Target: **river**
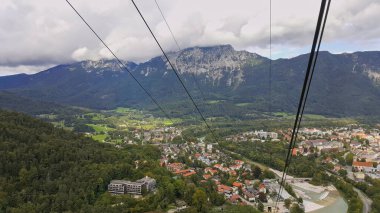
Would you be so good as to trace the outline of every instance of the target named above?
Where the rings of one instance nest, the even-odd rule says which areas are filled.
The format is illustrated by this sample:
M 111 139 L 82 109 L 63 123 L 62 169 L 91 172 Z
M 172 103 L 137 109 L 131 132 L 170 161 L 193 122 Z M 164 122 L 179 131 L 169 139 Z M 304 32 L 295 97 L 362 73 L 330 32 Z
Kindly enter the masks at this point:
M 347 212 L 348 208 L 348 206 L 346 202 L 343 198 L 338 191 L 332 191 L 328 192 L 328 195 L 322 200 L 319 199 L 324 195 L 326 195 L 326 192 L 318 193 L 313 192 L 300 188 L 293 186 L 294 189 L 297 189 L 302 191 L 309 197 L 308 199 L 304 199 L 304 204 L 307 205 L 307 203 L 312 206 L 317 206 L 315 210 L 307 211 L 305 212 L 312 213 L 342 213 Z
M 346 202 L 343 198 L 339 196 L 335 201 L 335 202 L 330 205 L 327 206 L 317 210 L 309 212 L 310 213 L 334 213 L 347 212 L 348 208 L 348 206 Z

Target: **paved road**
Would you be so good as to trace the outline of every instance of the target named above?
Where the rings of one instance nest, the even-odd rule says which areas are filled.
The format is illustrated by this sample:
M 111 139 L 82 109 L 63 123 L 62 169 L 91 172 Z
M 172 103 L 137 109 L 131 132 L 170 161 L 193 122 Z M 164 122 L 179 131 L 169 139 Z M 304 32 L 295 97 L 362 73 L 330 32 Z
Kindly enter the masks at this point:
M 373 201 L 366 195 L 360 190 L 354 187 L 353 189 L 357 192 L 359 196 L 362 201 L 363 205 L 363 213 L 369 213 L 371 210 L 371 205 Z

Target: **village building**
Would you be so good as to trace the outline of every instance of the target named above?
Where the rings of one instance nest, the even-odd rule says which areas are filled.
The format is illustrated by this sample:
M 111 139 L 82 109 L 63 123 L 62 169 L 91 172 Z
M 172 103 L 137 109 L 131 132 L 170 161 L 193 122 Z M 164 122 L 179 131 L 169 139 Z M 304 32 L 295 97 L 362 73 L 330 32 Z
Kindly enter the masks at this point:
M 145 177 L 134 182 L 126 180 L 112 180 L 108 186 L 108 192 L 112 194 L 134 194 L 141 195 L 145 189 L 147 193 L 155 189 L 156 185 L 156 180 L 147 176 Z

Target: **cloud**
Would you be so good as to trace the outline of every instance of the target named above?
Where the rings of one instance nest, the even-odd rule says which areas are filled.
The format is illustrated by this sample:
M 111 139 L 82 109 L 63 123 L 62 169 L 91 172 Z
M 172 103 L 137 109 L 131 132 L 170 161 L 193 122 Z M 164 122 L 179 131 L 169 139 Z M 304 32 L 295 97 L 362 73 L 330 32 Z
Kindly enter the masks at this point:
M 12 75 L 22 73 L 29 74 L 33 74 L 47 69 L 55 65 L 51 64 L 48 64 L 46 65 L 33 65 L 29 66 L 25 65 L 13 66 L 0 66 L 0 74 L 4 76 L 7 75 Z
M 3 0 L 0 6 L 0 65 L 0 75 L 23 72 L 33 72 L 37 69 L 54 64 L 69 63 L 75 61 L 88 59 L 111 58 L 110 54 L 72 10 L 65 1 L 37 0 Z M 182 48 L 197 46 L 224 44 L 232 44 L 236 49 L 253 51 L 268 57 L 269 33 L 269 2 L 256 0 L 238 0 L 234 1 L 220 0 L 195 0 L 191 1 L 157 0 L 168 21 L 177 40 Z M 71 2 L 117 55 L 122 59 L 139 62 L 147 60 L 161 53 L 130 1 L 120 0 L 110 0 L 106 2 L 101 0 L 71 0 Z M 333 0 L 331 7 L 325 33 L 322 48 L 334 52 L 338 52 L 362 50 L 378 50 L 380 46 L 380 29 L 377 25 L 380 18 L 380 2 L 375 0 Z M 290 0 L 291 1 L 272 0 L 272 41 L 273 57 L 291 57 L 309 50 L 314 32 L 320 1 Z M 174 52 L 177 48 L 153 0 L 135 0 L 165 50 Z

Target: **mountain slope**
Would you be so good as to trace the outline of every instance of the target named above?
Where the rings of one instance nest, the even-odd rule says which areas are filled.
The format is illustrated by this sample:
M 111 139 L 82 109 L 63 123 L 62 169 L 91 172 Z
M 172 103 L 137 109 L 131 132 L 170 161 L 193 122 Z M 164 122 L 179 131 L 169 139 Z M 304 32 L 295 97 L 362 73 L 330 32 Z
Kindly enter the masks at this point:
M 23 97 L 22 96 L 5 91 L 0 91 L 0 109 L 2 109 L 14 111 L 21 112 L 33 115 L 50 114 L 48 113 L 61 114 L 67 114 L 80 113 L 84 111 L 84 110 L 79 109 L 50 102 L 46 102 Z
M 143 212 L 155 210 L 162 199 L 156 196 L 147 197 L 145 201 L 134 200 L 127 198 L 120 200 L 112 199 L 110 195 L 105 193 L 107 185 L 111 179 L 127 179 L 134 180 L 144 177 L 147 172 L 158 180 L 170 177 L 170 173 L 156 163 L 160 156 L 160 152 L 156 147 L 146 146 L 130 146 L 124 149 L 118 149 L 110 145 L 96 142 L 89 139 L 64 130 L 55 128 L 51 125 L 22 114 L 4 111 L 0 110 L 0 212 L 120 212 L 124 211 Z M 115 207 L 114 202 L 131 202 L 122 207 Z M 135 166 L 135 160 L 145 162 L 138 170 Z
M 236 51 L 229 45 L 208 47 L 196 47 L 169 54 L 172 61 L 178 69 L 186 85 L 207 116 L 243 116 L 255 111 L 267 111 L 269 106 L 269 59 L 246 51 Z M 146 95 L 125 71 L 118 69 L 116 61 L 110 60 L 86 61 L 54 67 L 45 71 L 32 75 L 20 75 L 0 77 L 0 89 L 5 90 L 28 97 L 45 101 L 51 101 L 59 103 L 101 109 L 122 106 L 155 108 Z M 380 115 L 380 63 L 380 52 L 372 52 L 358 52 L 350 54 L 333 54 L 326 52 L 320 52 L 312 84 L 306 112 L 320 114 L 337 116 L 358 115 Z M 126 63 L 131 71 L 142 84 L 174 116 L 179 115 L 193 113 L 192 107 L 173 72 L 163 57 L 156 57 L 142 64 Z M 272 109 L 278 111 L 295 112 L 300 91 L 307 64 L 308 54 L 288 59 L 280 59 L 272 61 Z M 203 102 L 201 93 L 197 88 L 196 81 L 203 92 L 208 103 Z

